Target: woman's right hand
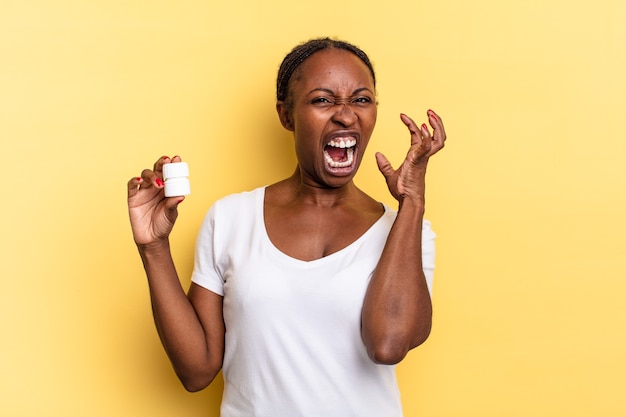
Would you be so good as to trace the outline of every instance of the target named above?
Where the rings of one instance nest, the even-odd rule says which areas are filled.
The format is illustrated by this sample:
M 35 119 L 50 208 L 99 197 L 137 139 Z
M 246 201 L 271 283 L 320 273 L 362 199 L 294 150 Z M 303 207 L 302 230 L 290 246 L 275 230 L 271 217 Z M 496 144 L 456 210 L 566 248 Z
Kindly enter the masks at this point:
M 178 214 L 177 207 L 184 199 L 184 197 L 164 197 L 164 185 L 162 168 L 164 164 L 172 162 L 181 162 L 180 157 L 171 158 L 164 156 L 156 161 L 152 170 L 146 169 L 141 173 L 141 177 L 134 177 L 128 181 L 128 207 L 132 231 L 135 242 L 139 247 L 149 246 L 167 240 L 176 220 Z

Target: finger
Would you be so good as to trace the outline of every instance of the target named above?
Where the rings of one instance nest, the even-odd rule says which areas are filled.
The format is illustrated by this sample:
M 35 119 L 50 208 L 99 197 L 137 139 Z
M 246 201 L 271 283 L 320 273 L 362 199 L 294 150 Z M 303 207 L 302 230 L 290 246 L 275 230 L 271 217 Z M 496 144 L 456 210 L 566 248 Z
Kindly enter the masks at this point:
M 422 141 L 419 147 L 415 148 L 420 156 L 425 156 L 423 155 L 429 156 L 429 154 L 433 145 L 433 140 L 431 135 L 426 124 L 425 123 L 421 125 L 421 129 Z
M 161 178 L 163 178 L 162 169 L 163 164 L 171 162 L 171 159 L 167 156 L 163 156 L 157 160 L 154 165 L 153 169 L 156 174 Z
M 185 196 L 176 196 L 178 197 L 174 197 L 166 198 L 165 205 L 166 210 L 171 211 L 176 211 L 179 204 L 183 202 L 185 198 Z
M 176 221 L 178 214 L 178 205 L 184 201 L 185 197 L 183 196 L 178 196 L 180 197 L 165 198 L 165 213 L 169 220 L 173 223 Z
M 148 169 L 144 169 L 141 176 L 143 180 L 139 188 L 142 189 L 150 188 L 152 186 L 162 189 L 164 186 L 164 182 L 161 175 L 160 176 L 154 171 Z
M 143 179 L 140 177 L 134 177 L 129 180 L 127 184 L 128 190 L 128 197 L 130 198 L 134 196 L 137 192 L 141 183 L 142 183 Z
M 411 135 L 411 145 L 415 145 L 420 143 L 422 139 L 422 135 L 418 127 L 412 119 L 406 115 L 402 113 L 400 116 L 402 121 L 407 127 Z
M 377 164 L 380 171 L 383 175 L 386 178 L 390 177 L 395 171 L 391 165 L 389 161 L 382 153 L 378 152 L 375 155 Z
M 446 135 L 443 123 L 440 117 L 432 110 L 428 110 L 427 114 L 429 119 L 429 123 L 430 123 L 434 130 L 434 139 L 436 143 L 441 143 L 442 148 L 444 143 L 446 139 Z

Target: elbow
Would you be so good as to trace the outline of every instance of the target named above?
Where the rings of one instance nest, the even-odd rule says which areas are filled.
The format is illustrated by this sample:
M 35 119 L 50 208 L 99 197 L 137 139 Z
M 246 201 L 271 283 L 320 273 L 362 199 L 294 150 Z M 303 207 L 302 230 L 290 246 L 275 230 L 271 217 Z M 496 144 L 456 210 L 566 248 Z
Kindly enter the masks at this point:
M 198 384 L 182 381 L 185 390 L 191 393 L 199 392 L 208 386 L 208 384 Z
M 195 368 L 187 371 L 179 370 L 176 373 L 185 390 L 189 392 L 198 392 L 209 386 L 213 381 L 221 369 L 221 366 L 211 366 L 213 367 L 199 368 Z
M 191 393 L 199 392 L 200 391 L 207 387 L 210 383 L 199 383 L 187 381 L 181 381 L 185 390 Z
M 424 343 L 428 338 L 430 334 L 430 325 L 428 328 L 413 337 L 411 340 L 407 341 L 406 338 L 388 338 L 379 342 L 367 347 L 368 356 L 374 363 L 384 365 L 396 365 L 404 359 L 410 350 Z
M 384 346 L 380 346 L 375 348 L 368 350 L 368 354 L 370 358 L 374 363 L 382 365 L 394 365 L 400 362 L 405 357 L 408 352 L 408 349 L 402 347 Z
M 197 392 L 202 390 L 210 385 L 215 378 L 216 374 L 211 375 L 203 375 L 187 376 L 183 376 L 179 375 L 179 379 L 185 389 L 189 392 Z

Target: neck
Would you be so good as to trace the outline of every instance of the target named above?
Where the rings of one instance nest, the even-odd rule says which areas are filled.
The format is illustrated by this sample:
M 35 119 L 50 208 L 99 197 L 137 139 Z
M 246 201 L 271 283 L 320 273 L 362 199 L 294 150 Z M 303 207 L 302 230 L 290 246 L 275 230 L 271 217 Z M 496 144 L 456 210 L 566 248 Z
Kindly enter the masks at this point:
M 302 176 L 298 166 L 292 176 L 286 179 L 292 195 L 294 199 L 301 203 L 315 205 L 321 207 L 330 207 L 339 205 L 348 201 L 358 196 L 362 193 L 356 186 L 352 180 L 345 184 L 339 187 L 330 187 L 308 181 Z

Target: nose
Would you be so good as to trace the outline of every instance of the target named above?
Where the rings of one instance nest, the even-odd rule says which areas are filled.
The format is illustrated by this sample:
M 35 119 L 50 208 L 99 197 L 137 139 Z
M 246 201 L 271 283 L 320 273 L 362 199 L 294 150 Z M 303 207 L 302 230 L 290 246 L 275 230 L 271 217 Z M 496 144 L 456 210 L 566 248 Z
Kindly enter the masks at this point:
M 337 108 L 333 116 L 333 121 L 345 127 L 349 126 L 355 123 L 358 118 L 356 114 L 349 104 L 345 103 L 337 104 Z

